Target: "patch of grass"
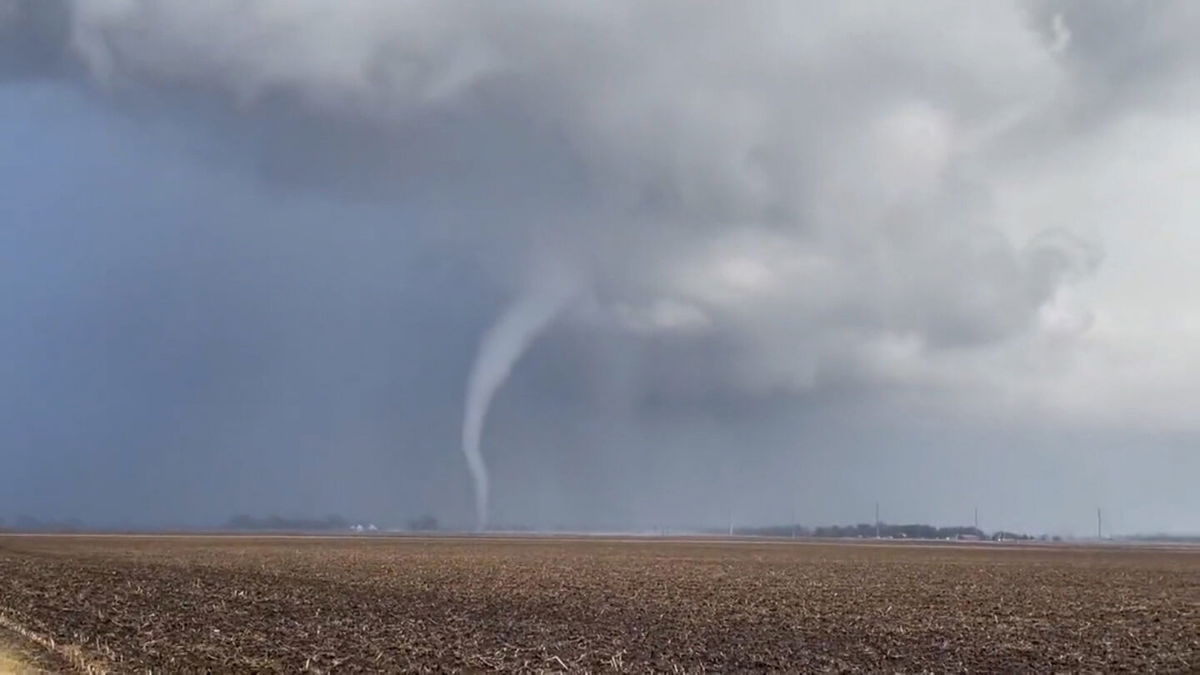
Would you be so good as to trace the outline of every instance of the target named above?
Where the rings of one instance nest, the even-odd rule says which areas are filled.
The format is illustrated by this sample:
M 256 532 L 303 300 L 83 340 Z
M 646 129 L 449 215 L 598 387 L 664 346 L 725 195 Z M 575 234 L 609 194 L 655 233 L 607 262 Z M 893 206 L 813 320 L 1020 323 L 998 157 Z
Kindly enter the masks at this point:
M 14 656 L 0 650 L 0 675 L 13 675 L 26 672 L 24 664 Z

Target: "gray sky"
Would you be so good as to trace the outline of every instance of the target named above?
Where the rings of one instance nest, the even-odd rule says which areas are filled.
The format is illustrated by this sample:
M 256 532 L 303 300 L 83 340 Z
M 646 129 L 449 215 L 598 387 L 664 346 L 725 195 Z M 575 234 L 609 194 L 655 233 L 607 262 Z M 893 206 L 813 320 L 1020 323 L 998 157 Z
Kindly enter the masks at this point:
M 513 301 L 566 268 L 581 290 L 521 359 L 497 395 L 483 431 L 494 524 L 630 528 L 786 521 L 815 524 L 869 520 L 877 499 L 888 521 L 967 522 L 978 504 L 983 527 L 1088 534 L 1098 505 L 1115 531 L 1199 531 L 1200 310 L 1198 306 L 1200 131 L 1193 119 L 1200 92 L 1200 10 L 1194 2 L 886 3 L 427 3 L 210 0 L 206 2 L 0 0 L 0 374 L 0 513 L 144 524 L 218 522 L 235 513 L 348 514 L 398 523 L 426 511 L 464 528 L 473 522 L 471 482 L 459 446 L 466 384 L 482 335 Z

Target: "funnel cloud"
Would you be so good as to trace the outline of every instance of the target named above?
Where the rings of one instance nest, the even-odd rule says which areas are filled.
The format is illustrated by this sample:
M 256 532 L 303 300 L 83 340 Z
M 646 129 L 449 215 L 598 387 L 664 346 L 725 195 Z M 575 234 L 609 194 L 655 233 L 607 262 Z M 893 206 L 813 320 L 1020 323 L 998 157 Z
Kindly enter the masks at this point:
M 492 400 L 518 361 L 533 341 L 550 323 L 572 297 L 573 289 L 564 279 L 545 278 L 507 308 L 493 326 L 484 334 L 468 380 L 462 436 L 462 447 L 473 482 L 476 514 L 476 530 L 486 531 L 488 524 L 489 475 L 481 449 L 481 437 Z

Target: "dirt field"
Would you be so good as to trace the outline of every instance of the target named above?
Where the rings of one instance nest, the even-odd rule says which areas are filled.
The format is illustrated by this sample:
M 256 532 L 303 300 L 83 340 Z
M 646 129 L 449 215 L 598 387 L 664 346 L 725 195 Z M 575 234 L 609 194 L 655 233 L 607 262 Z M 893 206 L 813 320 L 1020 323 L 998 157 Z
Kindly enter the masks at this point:
M 1200 552 L 1117 548 L 735 542 L 437 538 L 95 537 L 0 536 L 0 616 L 42 638 L 79 665 L 116 671 L 379 670 L 405 669 L 658 670 L 822 669 L 851 671 L 1200 670 Z

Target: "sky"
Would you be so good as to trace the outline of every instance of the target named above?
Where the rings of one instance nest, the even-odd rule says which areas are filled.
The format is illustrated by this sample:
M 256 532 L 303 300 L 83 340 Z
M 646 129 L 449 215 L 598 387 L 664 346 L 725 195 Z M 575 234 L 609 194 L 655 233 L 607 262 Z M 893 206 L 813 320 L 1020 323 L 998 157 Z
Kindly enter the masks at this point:
M 969 523 L 977 506 L 982 527 L 1087 536 L 1101 507 L 1110 532 L 1200 532 L 1200 325 L 1199 132 L 1200 6 L 1190 2 L 685 2 L 467 3 L 283 0 L 185 2 L 0 0 L 0 513 L 138 527 L 218 524 L 236 513 L 318 516 L 333 513 L 395 525 L 426 513 L 458 529 L 479 526 L 480 494 L 462 445 L 475 409 L 490 526 L 633 530 L 801 522 L 809 525 L 872 521 L 876 501 L 886 522 Z

